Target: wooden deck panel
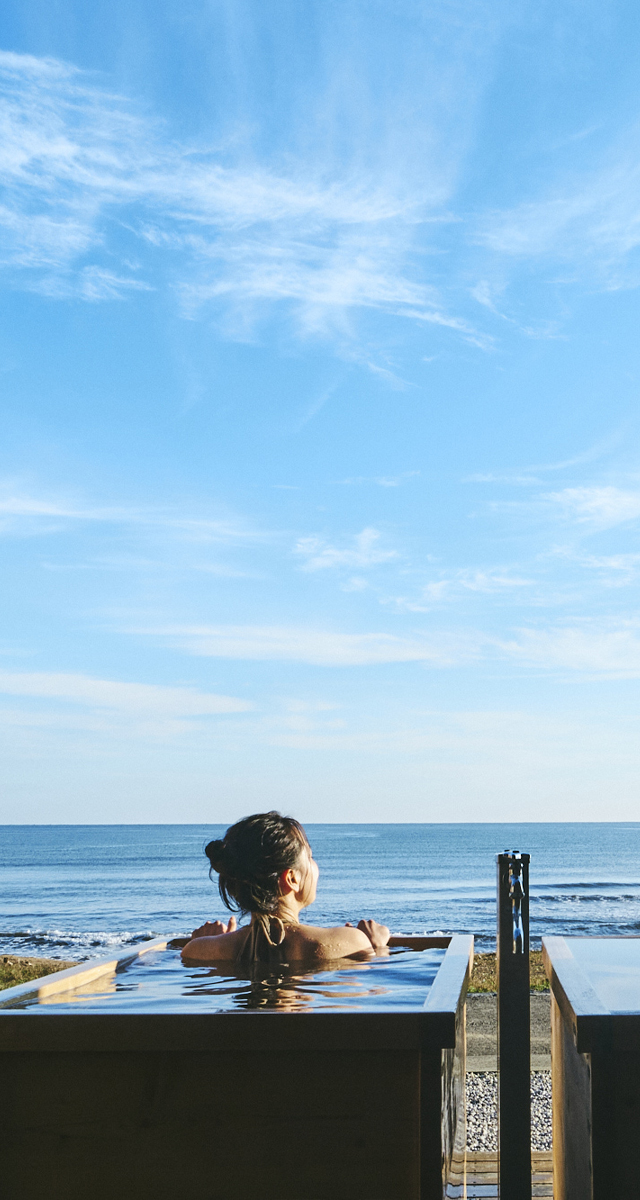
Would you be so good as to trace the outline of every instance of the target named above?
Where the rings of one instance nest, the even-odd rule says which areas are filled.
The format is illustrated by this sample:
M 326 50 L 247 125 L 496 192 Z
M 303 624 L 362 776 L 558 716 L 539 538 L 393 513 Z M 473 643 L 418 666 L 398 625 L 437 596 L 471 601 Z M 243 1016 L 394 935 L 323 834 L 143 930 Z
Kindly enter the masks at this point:
M 479 1200 L 479 1198 L 495 1198 L 499 1197 L 498 1186 L 498 1153 L 467 1152 L 467 1161 L 466 1200 Z M 553 1170 L 552 1151 L 532 1151 L 532 1194 L 534 1198 L 545 1198 L 545 1200 L 553 1200 Z M 461 1190 L 458 1194 L 461 1198 L 466 1194 Z M 451 1192 L 452 1200 L 455 1193 Z

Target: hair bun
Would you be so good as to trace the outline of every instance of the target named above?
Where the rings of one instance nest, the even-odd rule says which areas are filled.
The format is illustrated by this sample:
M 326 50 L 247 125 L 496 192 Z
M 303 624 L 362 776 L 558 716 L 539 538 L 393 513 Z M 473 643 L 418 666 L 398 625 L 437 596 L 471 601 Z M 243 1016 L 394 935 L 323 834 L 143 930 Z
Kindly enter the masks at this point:
M 205 848 L 205 854 L 209 860 L 212 869 L 220 873 L 224 866 L 226 848 L 224 841 L 219 838 L 208 843 Z

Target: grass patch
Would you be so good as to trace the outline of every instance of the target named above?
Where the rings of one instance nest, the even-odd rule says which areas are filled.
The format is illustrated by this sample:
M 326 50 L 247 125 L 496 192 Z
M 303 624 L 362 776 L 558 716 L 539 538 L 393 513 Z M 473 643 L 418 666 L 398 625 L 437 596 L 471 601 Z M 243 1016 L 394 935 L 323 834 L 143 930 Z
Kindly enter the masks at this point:
M 475 993 L 485 993 L 496 992 L 497 988 L 496 979 L 496 955 L 492 953 L 480 953 L 475 955 L 473 972 L 468 992 Z M 549 989 L 549 983 L 544 970 L 541 950 L 532 950 L 530 954 L 530 986 L 532 991 L 545 991 Z
M 30 981 L 66 968 L 79 965 L 76 962 L 28 957 L 20 957 L 12 955 L 0 956 L 0 990 L 19 984 Z

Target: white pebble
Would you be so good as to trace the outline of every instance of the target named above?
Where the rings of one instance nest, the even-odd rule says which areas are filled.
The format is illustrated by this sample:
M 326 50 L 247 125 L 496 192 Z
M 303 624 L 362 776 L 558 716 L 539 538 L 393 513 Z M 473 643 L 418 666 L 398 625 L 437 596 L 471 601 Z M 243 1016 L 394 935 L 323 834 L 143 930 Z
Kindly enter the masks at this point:
M 467 1149 L 471 1151 L 497 1151 L 497 1072 L 471 1072 L 466 1074 L 467 1138 Z M 547 1151 L 552 1149 L 551 1099 L 551 1073 L 547 1071 L 536 1071 L 531 1074 L 531 1112 L 532 1150 Z

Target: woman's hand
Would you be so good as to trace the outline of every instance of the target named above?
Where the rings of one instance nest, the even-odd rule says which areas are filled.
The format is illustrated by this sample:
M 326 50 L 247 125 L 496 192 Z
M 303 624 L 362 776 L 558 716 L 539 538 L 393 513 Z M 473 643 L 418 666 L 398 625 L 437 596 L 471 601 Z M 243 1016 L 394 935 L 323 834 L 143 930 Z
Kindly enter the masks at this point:
M 362 919 L 356 927 L 363 932 L 369 939 L 374 950 L 377 951 L 387 946 L 390 936 L 390 932 L 389 928 L 370 919 L 366 920 Z M 346 925 L 351 926 L 352 922 L 346 922 Z
M 204 925 L 194 930 L 191 935 L 191 940 L 203 937 L 217 936 L 235 931 L 237 927 L 236 917 L 231 916 L 227 925 L 219 919 L 211 922 L 207 921 Z

